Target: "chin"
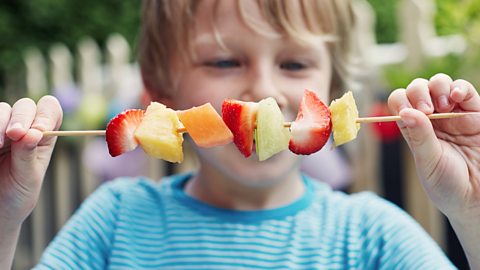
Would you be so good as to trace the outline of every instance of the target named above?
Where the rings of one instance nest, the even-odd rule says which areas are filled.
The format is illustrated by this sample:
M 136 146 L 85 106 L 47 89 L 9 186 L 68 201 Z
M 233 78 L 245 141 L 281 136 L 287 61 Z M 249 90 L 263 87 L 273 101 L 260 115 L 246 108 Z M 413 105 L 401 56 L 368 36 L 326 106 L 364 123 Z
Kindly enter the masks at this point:
M 208 149 L 201 149 L 197 148 L 196 150 L 201 160 L 202 165 L 212 170 L 220 176 L 234 181 L 242 185 L 249 187 L 269 187 L 283 181 L 296 172 L 299 172 L 301 158 L 287 150 L 281 152 L 264 161 L 258 161 L 258 157 L 254 152 L 250 157 L 246 158 L 239 152 L 233 143 L 225 146 Z

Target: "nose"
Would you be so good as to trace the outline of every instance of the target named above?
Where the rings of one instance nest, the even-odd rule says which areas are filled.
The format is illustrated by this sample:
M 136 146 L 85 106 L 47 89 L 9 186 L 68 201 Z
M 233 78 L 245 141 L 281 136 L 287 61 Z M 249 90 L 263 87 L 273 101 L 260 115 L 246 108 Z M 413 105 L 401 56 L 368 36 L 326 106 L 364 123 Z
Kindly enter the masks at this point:
M 276 100 L 278 104 L 281 109 L 287 106 L 287 100 L 276 77 L 277 73 L 274 66 L 269 65 L 266 63 L 257 62 L 250 66 L 245 79 L 246 81 L 244 90 L 242 96 L 242 100 L 248 101 L 252 101 L 257 102 L 263 99 L 268 97 L 272 97 Z

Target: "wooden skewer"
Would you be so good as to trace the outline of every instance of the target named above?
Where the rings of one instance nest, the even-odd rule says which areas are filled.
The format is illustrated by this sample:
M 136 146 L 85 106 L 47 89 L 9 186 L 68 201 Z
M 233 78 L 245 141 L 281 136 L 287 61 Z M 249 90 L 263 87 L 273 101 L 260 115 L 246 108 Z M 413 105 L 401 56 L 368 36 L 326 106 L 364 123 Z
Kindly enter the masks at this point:
M 379 117 L 369 117 L 357 118 L 356 122 L 359 123 L 365 123 L 382 122 L 386 122 L 397 121 L 401 120 L 400 116 L 381 116 Z M 461 113 L 438 113 L 427 115 L 429 119 L 438 119 L 453 118 L 460 117 L 468 115 L 480 115 L 480 112 L 465 112 Z
M 105 130 L 80 130 L 78 131 L 47 131 L 43 132 L 43 136 L 104 136 L 106 132 Z M 360 123 L 388 122 L 401 120 L 400 116 L 382 116 L 378 117 L 365 117 L 357 118 L 356 122 Z M 437 119 L 454 118 L 469 115 L 480 115 L 480 112 L 465 112 L 461 113 L 439 113 L 427 115 L 429 119 Z M 179 128 L 176 132 L 183 133 L 187 132 L 185 128 Z M 286 127 L 290 127 L 291 122 L 285 122 L 284 125 Z
M 78 130 L 76 131 L 44 131 L 43 134 L 45 136 L 104 136 L 106 132 L 105 130 Z

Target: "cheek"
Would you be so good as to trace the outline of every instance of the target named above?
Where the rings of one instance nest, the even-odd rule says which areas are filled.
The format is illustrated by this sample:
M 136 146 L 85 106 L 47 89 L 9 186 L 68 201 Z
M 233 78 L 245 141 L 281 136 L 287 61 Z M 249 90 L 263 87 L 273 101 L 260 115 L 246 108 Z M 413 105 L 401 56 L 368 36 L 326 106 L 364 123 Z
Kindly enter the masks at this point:
M 326 69 L 325 71 L 320 73 L 318 77 L 318 81 L 315 88 L 313 89 L 324 103 L 328 105 L 329 104 L 329 100 L 331 89 L 331 69 Z

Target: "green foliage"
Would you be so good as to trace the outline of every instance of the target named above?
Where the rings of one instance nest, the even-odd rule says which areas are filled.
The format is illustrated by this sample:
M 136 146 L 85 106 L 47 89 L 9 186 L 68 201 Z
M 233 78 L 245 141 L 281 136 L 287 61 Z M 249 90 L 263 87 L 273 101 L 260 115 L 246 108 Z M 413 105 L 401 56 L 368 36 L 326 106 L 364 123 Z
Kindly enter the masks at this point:
M 404 87 L 415 78 L 428 78 L 437 73 L 445 73 L 456 79 L 460 78 L 467 79 L 480 89 L 480 73 L 478 72 L 480 64 L 480 50 L 478 50 L 480 43 L 480 1 L 476 0 L 436 0 L 437 12 L 435 16 L 435 25 L 438 36 L 446 35 L 459 34 L 463 36 L 467 43 L 467 48 L 465 52 L 459 55 L 448 55 L 444 57 L 428 59 L 420 69 L 412 70 L 401 64 L 384 67 L 384 73 L 389 89 L 395 89 Z
M 413 79 L 418 78 L 429 78 L 438 73 L 444 73 L 449 75 L 454 78 L 458 78 L 461 74 L 459 67 L 463 61 L 463 57 L 460 55 L 454 55 L 452 54 L 447 56 L 439 58 L 433 58 L 428 60 L 420 70 L 412 70 L 402 64 L 399 64 L 387 66 L 383 69 L 385 78 L 388 83 L 388 88 L 392 90 L 399 88 L 405 88 Z
M 438 35 L 445 35 L 456 34 L 463 31 L 467 22 L 479 21 L 480 15 L 480 1 L 476 0 L 435 0 L 436 10 L 435 21 L 435 25 Z M 378 43 L 390 43 L 398 41 L 398 30 L 397 15 L 399 0 L 391 0 L 387 1 L 381 0 L 368 0 L 376 15 L 375 31 Z
M 461 32 L 462 28 L 461 21 L 461 14 L 463 13 L 458 7 L 459 5 L 458 0 L 437 0 L 436 3 L 437 12 L 435 18 L 436 32 L 437 30 L 438 35 L 446 35 L 455 34 Z
M 92 36 L 102 47 L 109 34 L 116 32 L 122 34 L 131 45 L 135 44 L 139 25 L 141 1 L 135 0 L 84 0 L 80 1 L 62 0 L 1 0 L 0 5 L 0 100 L 4 99 L 1 87 L 5 82 L 5 73 L 15 73 L 23 69 L 22 55 L 26 49 L 33 46 L 38 48 L 45 53 L 53 43 L 62 42 L 75 52 L 78 41 L 85 36 Z
M 398 37 L 398 28 L 396 19 L 397 5 L 400 0 L 391 0 L 387 1 L 381 0 L 368 0 L 375 12 L 376 16 L 375 32 L 377 37 L 377 43 L 392 43 L 397 41 Z

